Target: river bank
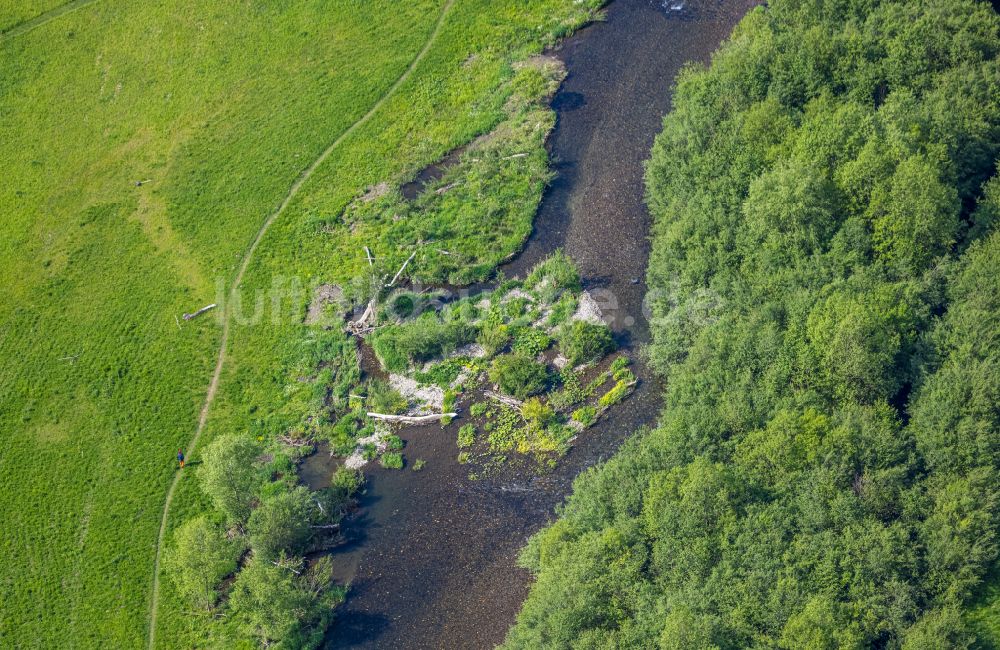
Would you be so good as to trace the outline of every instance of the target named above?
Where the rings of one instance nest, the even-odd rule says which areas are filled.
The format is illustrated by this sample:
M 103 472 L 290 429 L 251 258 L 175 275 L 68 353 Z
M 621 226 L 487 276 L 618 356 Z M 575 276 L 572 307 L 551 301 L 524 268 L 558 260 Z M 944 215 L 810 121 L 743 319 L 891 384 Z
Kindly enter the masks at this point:
M 548 522 L 579 471 L 612 454 L 635 428 L 654 423 L 660 406 L 658 390 L 645 368 L 638 363 L 639 387 L 627 403 L 585 433 L 553 472 L 543 475 L 512 471 L 490 479 L 469 481 L 469 468 L 455 462 L 457 421 L 445 429 L 429 426 L 403 432 L 408 462 L 423 458 L 427 467 L 420 472 L 366 468 L 370 483 L 359 510 L 344 527 L 349 542 L 333 553 L 339 580 L 352 583 L 349 598 L 330 631 L 330 648 L 381 647 L 489 647 L 502 641 L 527 592 L 530 575 L 516 567 L 516 556 L 528 537 Z M 557 176 L 546 194 L 525 251 L 503 269 L 508 276 L 521 274 L 560 246 L 577 262 L 587 288 L 599 299 L 620 341 L 634 353 L 649 335 L 642 313 L 649 221 L 643 202 L 642 166 L 670 102 L 669 86 L 687 61 L 705 61 L 753 2 L 662 2 L 620 0 L 609 5 L 607 20 L 579 31 L 554 54 L 566 64 L 569 75 L 552 102 L 559 120 L 549 142 Z

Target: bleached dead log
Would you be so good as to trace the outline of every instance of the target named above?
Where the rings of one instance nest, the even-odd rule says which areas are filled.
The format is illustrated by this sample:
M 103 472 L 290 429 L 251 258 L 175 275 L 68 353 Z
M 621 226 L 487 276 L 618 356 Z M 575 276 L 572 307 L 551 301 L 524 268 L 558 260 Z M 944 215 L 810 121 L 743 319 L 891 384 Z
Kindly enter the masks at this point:
M 311 525 L 310 528 L 313 529 L 339 529 L 341 525 L 337 524 L 332 524 L 330 525 Z
M 280 563 L 277 561 L 272 561 L 272 564 L 276 566 L 276 567 L 288 569 L 297 575 L 301 575 L 301 572 L 287 565 L 287 563 Z
M 370 250 L 368 246 L 365 246 L 364 248 L 369 266 L 373 266 L 373 257 Z
M 377 302 L 373 297 L 369 302 L 365 310 L 359 319 L 348 323 L 347 330 L 356 335 L 360 335 L 372 329 L 370 322 L 375 317 Z
M 372 418 L 390 422 L 395 422 L 407 424 L 425 424 L 441 420 L 446 417 L 453 418 L 457 416 L 456 412 L 435 414 L 420 416 L 408 416 L 402 415 L 382 414 L 368 411 L 367 416 Z
M 454 188 L 462 184 L 460 183 L 461 182 L 453 182 L 435 190 L 436 195 L 441 195 Z
M 516 154 L 510 155 L 503 158 L 505 160 L 525 157 L 529 155 L 528 153 L 518 153 Z
M 511 407 L 520 410 L 523 406 L 523 402 L 514 398 L 491 391 L 485 391 L 484 393 L 487 397 Z
M 397 272 L 393 278 L 392 281 L 385 285 L 387 289 L 395 285 L 396 282 L 407 266 L 414 257 L 415 257 L 416 251 L 413 251 Z
M 210 310 L 215 308 L 217 305 L 213 303 L 202 308 L 191 314 L 185 313 L 181 317 L 186 321 L 190 320 Z

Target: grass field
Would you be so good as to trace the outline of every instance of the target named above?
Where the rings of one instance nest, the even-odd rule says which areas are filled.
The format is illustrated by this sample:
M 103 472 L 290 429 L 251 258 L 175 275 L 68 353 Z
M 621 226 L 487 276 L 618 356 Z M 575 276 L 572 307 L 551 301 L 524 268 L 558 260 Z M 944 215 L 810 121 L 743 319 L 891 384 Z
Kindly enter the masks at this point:
M 306 2 L 289 9 L 262 3 L 95 2 L 0 44 L 0 296 L 0 425 L 5 446 L 0 465 L 0 554 L 7 560 L 0 574 L 0 645 L 138 647 L 147 639 L 153 566 L 165 494 L 174 476 L 173 453 L 191 440 L 219 351 L 221 324 L 210 316 L 178 326 L 174 317 L 216 300 L 220 289 L 227 290 L 264 221 L 288 200 L 248 262 L 244 283 L 246 302 L 280 282 L 305 285 L 318 280 L 348 284 L 367 265 L 359 246 L 369 245 L 385 268 L 396 268 L 427 233 L 398 231 L 377 220 L 358 229 L 331 219 L 372 185 L 405 181 L 424 166 L 503 121 L 515 90 L 513 65 L 588 18 L 592 9 L 568 2 L 492 3 L 459 0 L 442 18 L 443 2 Z M 267 437 L 280 433 L 290 416 L 282 409 L 288 353 L 302 342 L 305 300 L 288 297 L 276 313 L 233 321 L 218 397 L 209 414 L 206 440 L 223 431 Z M 207 620 L 188 617 L 167 582 L 163 581 L 156 640 L 167 648 L 219 642 Z M 205 506 L 195 480 L 180 481 L 167 522 L 170 529 Z M 6 3 L 0 7 L 0 31 L 22 22 L 50 4 Z M 441 249 L 464 241 L 470 231 L 427 223 Z M 513 251 L 527 232 L 522 226 L 502 244 Z M 421 253 L 411 268 L 417 274 L 434 264 Z M 530 182 L 523 189 L 535 201 L 541 186 Z M 424 57 L 403 77 L 425 46 Z
M 11 28 L 55 9 L 66 3 L 65 0 L 3 0 L 0 4 L 0 33 L 6 32 Z

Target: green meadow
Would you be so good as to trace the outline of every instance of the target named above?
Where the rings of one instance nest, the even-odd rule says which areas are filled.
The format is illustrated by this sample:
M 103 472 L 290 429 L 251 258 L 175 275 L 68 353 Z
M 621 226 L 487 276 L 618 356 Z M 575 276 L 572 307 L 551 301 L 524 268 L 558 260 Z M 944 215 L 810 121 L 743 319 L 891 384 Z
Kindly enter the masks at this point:
M 404 278 L 476 280 L 522 244 L 547 177 L 541 147 L 550 122 L 524 128 L 548 86 L 539 66 L 519 64 L 591 18 L 596 3 L 537 2 L 302 2 L 293 7 L 261 2 L 105 2 L 100 0 L 0 42 L 0 365 L 0 511 L 5 514 L 0 536 L 0 645 L 142 647 L 153 630 L 157 647 L 252 645 L 255 641 L 224 621 L 192 614 L 168 578 L 160 581 L 153 618 L 153 572 L 166 496 L 176 472 L 173 456 L 183 446 L 193 462 L 183 474 L 166 515 L 165 545 L 179 525 L 212 508 L 197 482 L 199 449 L 223 433 L 268 443 L 304 417 L 288 399 L 291 377 L 312 334 L 302 322 L 312 285 L 337 282 L 358 298 L 371 271 L 362 247 L 371 247 L 379 273 L 392 273 L 413 254 Z M 528 152 L 522 171 L 501 166 L 467 169 L 464 203 L 426 192 L 410 204 L 391 192 L 406 214 L 349 210 L 381 183 L 396 188 L 448 152 L 486 133 L 496 159 Z M 223 341 L 222 318 L 230 318 L 219 387 L 197 448 L 189 450 Z M 0 4 L 0 31 L 25 21 L 50 5 Z M 220 308 L 187 323 L 177 317 L 217 301 Z M 241 268 L 240 306 L 228 295 Z M 436 251 L 457 252 L 459 263 Z

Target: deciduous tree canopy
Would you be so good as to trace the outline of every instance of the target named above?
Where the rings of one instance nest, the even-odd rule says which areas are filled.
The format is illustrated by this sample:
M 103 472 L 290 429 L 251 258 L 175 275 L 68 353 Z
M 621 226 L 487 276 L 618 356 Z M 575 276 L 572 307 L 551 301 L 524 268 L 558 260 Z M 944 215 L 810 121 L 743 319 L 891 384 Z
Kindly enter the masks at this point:
M 692 66 L 679 77 L 673 104 L 647 166 L 648 202 L 656 223 L 649 274 L 653 319 L 652 365 L 666 378 L 665 408 L 658 428 L 633 439 L 609 462 L 582 475 L 556 523 L 532 539 L 522 559 L 538 580 L 507 642 L 508 647 L 817 648 L 965 648 L 981 629 L 968 625 L 965 612 L 997 558 L 1000 414 L 1000 234 L 992 234 L 1000 189 L 994 177 L 1000 125 L 1000 21 L 990 5 L 968 0 L 903 1 L 853 0 L 775 0 L 749 14 L 708 67 Z

